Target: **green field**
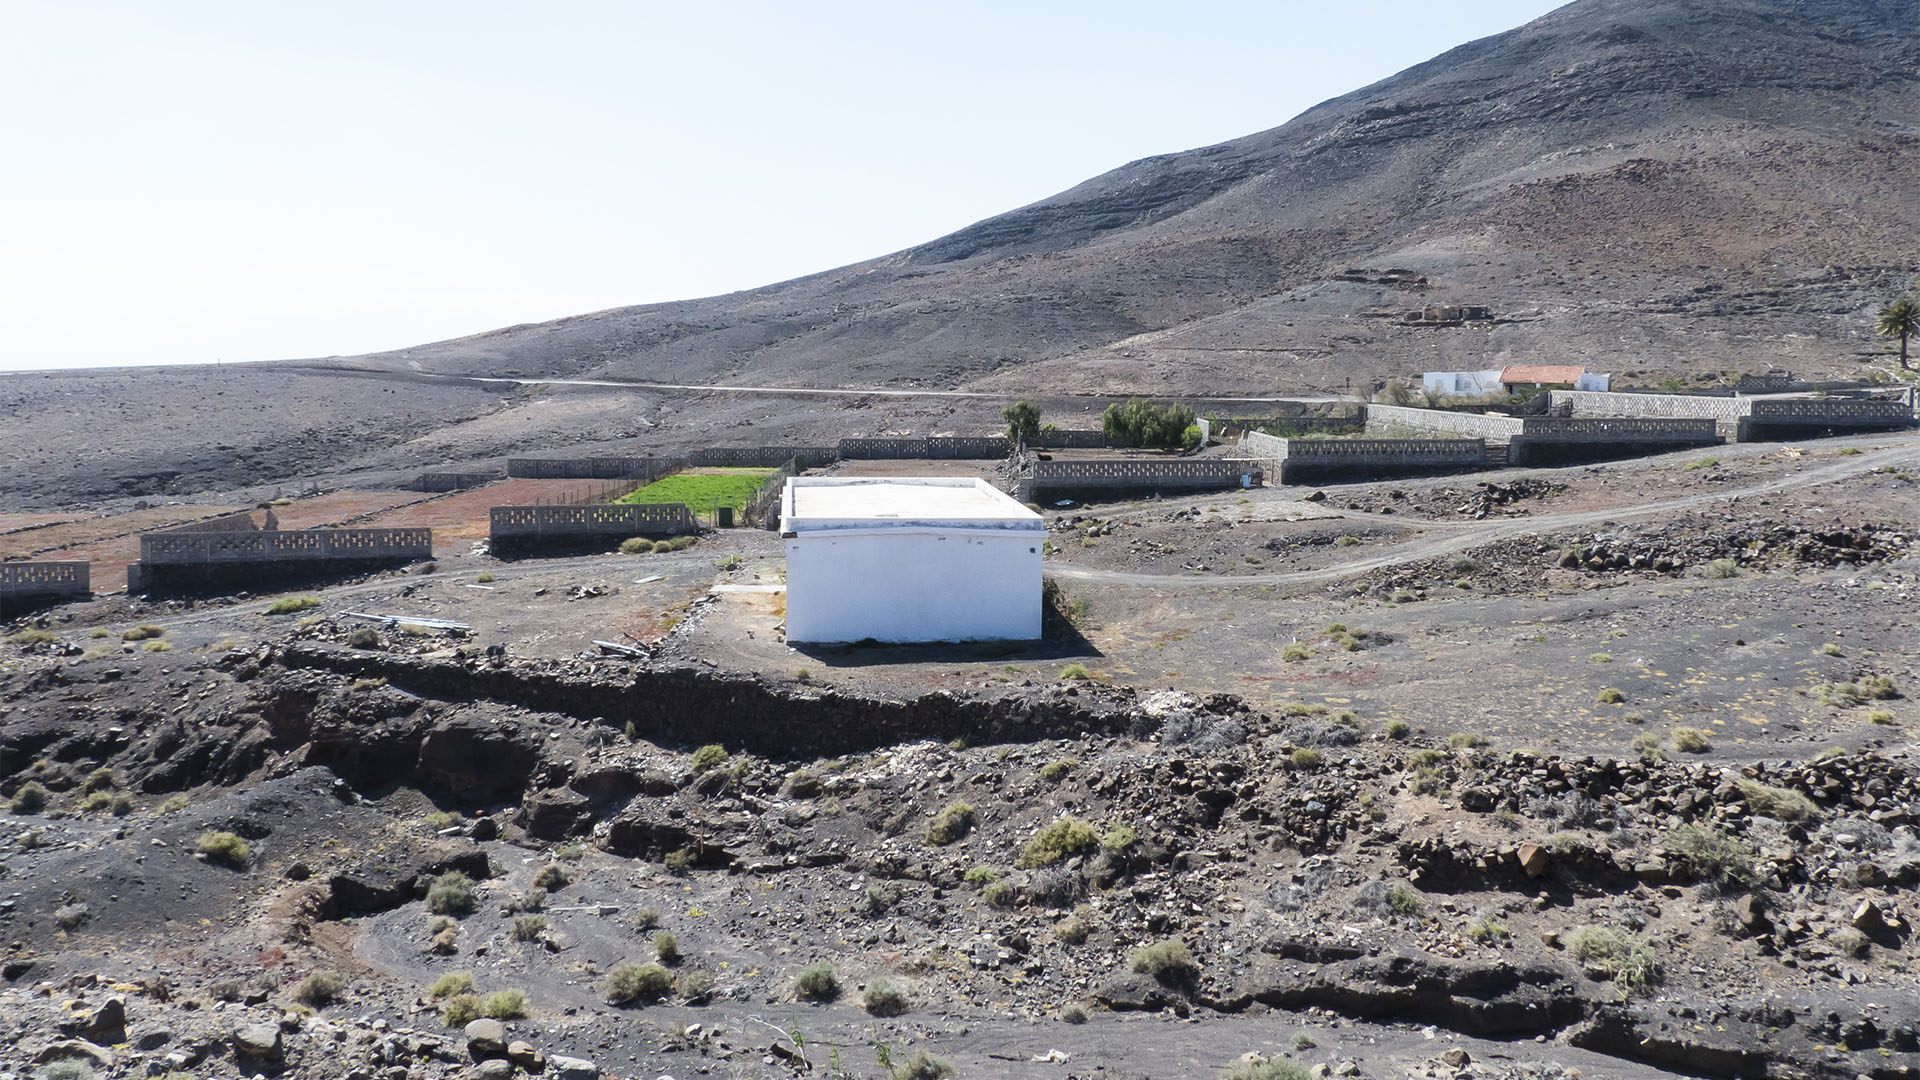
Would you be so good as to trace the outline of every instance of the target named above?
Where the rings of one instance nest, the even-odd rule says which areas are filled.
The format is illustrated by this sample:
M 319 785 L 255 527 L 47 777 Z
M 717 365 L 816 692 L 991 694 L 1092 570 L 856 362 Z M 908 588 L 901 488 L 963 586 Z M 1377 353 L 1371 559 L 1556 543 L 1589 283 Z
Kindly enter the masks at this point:
M 709 514 L 716 505 L 733 507 L 738 513 L 776 470 L 760 468 L 702 468 L 685 471 L 663 478 L 617 500 L 621 503 L 684 503 L 700 514 Z

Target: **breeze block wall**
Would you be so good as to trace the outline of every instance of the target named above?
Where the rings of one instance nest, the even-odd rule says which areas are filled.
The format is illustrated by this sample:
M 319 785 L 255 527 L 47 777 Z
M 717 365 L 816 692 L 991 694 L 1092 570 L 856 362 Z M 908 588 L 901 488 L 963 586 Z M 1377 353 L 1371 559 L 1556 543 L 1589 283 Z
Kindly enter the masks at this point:
M 1018 498 L 1031 502 L 1049 494 L 1139 492 L 1186 492 L 1258 487 L 1264 482 L 1264 469 L 1254 460 L 1208 458 L 1200 459 L 1096 461 L 1035 461 L 1032 476 L 1021 479 Z
M 490 545 L 500 553 L 525 553 L 546 548 L 560 548 L 627 539 L 642 536 L 663 537 L 696 533 L 698 526 L 689 507 L 678 503 L 490 507 Z

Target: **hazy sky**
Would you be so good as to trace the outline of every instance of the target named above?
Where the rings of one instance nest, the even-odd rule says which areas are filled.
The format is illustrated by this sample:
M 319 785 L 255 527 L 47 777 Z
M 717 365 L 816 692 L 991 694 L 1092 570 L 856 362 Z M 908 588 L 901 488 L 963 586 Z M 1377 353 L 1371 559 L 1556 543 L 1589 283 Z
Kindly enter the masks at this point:
M 0 368 L 257 360 L 376 351 L 592 310 L 745 289 L 901 249 L 1063 189 L 1130 160 L 1251 134 L 1460 43 L 1524 23 L 1558 5 L 1548 0 L 1208 3 L 702 3 L 276 2 L 0 0 Z

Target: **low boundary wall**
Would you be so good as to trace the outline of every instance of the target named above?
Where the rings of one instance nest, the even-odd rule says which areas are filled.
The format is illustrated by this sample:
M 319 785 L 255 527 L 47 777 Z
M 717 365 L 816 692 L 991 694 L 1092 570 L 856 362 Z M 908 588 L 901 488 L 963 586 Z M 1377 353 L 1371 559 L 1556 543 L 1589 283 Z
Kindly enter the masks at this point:
M 1749 402 L 1743 398 L 1688 395 L 1551 390 L 1549 399 L 1554 407 L 1570 404 L 1576 418 L 1622 417 L 1690 419 L 1706 418 L 1731 424 L 1745 415 Z
M 234 584 L 274 584 L 290 579 L 371 569 L 433 558 L 430 528 L 256 530 L 246 515 L 233 515 L 207 523 L 209 531 L 166 530 L 140 536 L 140 560 L 127 568 L 129 592 L 169 586 L 192 588 Z
M 1270 475 L 1280 484 L 1303 483 L 1322 480 L 1365 479 L 1438 474 L 1480 470 L 1487 466 L 1486 445 L 1483 439 L 1282 439 L 1250 431 L 1239 441 L 1242 453 L 1267 463 Z
M 590 457 L 586 458 L 508 458 L 507 475 L 511 478 L 552 479 L 627 479 L 651 476 L 685 466 L 687 459 L 646 457 Z
M 1201 459 L 1070 462 L 1035 461 L 1033 474 L 1019 481 L 1018 496 L 1022 501 L 1033 501 L 1048 493 L 1085 492 L 1144 492 L 1205 491 L 1262 486 L 1265 472 L 1257 460 L 1205 458 Z
M 642 504 L 604 504 L 561 506 L 506 506 L 489 508 L 489 544 L 497 551 L 519 551 L 548 546 L 582 545 L 643 536 L 673 536 L 696 532 L 698 527 L 690 508 L 681 503 L 650 503 Z
M 491 473 L 427 472 L 419 474 L 414 481 L 413 489 L 423 492 L 453 492 L 484 486 L 502 479 L 504 474 Z
M 847 460 L 914 459 L 982 459 L 1007 457 L 1013 450 L 1011 441 L 1005 436 L 982 436 L 976 437 L 875 438 L 850 438 L 840 440 L 837 447 L 840 458 Z
M 1916 427 L 1916 415 L 1905 402 L 1836 398 L 1800 398 L 1795 399 L 1750 399 L 1750 413 L 1739 421 L 1737 439 L 1746 442 L 1851 434 L 1869 431 L 1896 430 Z
M 0 616 L 62 598 L 91 595 L 90 564 L 83 561 L 14 561 L 0 563 Z
M 804 467 L 819 467 L 834 463 L 841 455 L 835 446 L 806 447 L 763 446 L 759 447 L 719 447 L 693 451 L 687 458 L 689 464 L 702 467 L 769 468 L 781 468 L 797 457 L 802 460 Z

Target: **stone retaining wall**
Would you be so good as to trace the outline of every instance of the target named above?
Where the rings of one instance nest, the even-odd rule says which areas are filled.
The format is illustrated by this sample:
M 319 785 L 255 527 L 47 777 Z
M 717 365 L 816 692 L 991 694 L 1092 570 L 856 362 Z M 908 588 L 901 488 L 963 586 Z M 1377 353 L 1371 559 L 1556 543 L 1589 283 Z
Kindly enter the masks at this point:
M 1750 399 L 1749 414 L 1739 422 L 1737 439 L 1744 442 L 1850 434 L 1869 431 L 1906 429 L 1916 426 L 1916 416 L 1905 402 L 1841 398 L 1795 398 L 1791 399 Z
M 429 472 L 418 474 L 413 485 L 414 490 L 425 492 L 454 492 L 484 486 L 502 478 L 501 474 L 490 473 Z
M 1272 473 L 1281 484 L 1338 479 L 1364 479 L 1470 471 L 1487 467 L 1485 442 L 1481 439 L 1281 439 L 1250 431 L 1240 441 L 1241 453 L 1269 462 Z
M 1448 433 L 1456 436 L 1501 441 L 1517 436 L 1522 432 L 1522 418 L 1440 410 L 1370 404 L 1366 408 L 1367 430 L 1371 432 L 1390 426 Z

